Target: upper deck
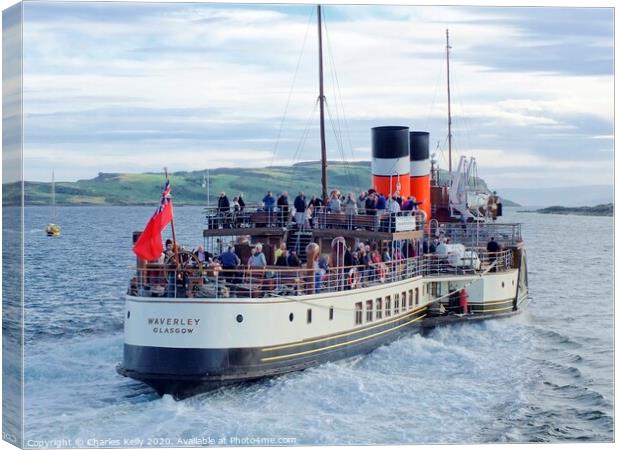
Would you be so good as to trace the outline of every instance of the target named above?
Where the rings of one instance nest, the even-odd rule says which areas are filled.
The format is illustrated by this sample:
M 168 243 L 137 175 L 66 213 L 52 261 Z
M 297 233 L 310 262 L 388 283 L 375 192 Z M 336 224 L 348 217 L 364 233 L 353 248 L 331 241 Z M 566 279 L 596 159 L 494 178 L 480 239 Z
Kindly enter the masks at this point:
M 405 211 L 394 213 L 361 210 L 355 214 L 329 212 L 326 208 L 318 208 L 312 218 L 299 227 L 291 213 L 277 208 L 266 209 L 255 206 L 238 211 L 223 211 L 217 208 L 206 208 L 204 237 L 208 238 L 250 236 L 254 242 L 273 240 L 283 242 L 302 231 L 316 241 L 329 243 L 331 238 L 343 236 L 350 242 L 382 242 L 394 250 L 395 244 L 401 248 L 411 242 L 418 243 L 413 254 L 403 252 L 392 260 L 384 260 L 337 267 L 308 268 L 304 260 L 296 267 L 283 267 L 270 264 L 259 268 L 249 268 L 246 259 L 234 270 L 225 270 L 217 260 L 205 266 L 186 252 L 187 258 L 180 257 L 182 263 L 150 264 L 138 268 L 129 290 L 130 295 L 185 298 L 254 298 L 303 295 L 357 289 L 374 285 L 396 282 L 419 276 L 431 277 L 457 275 L 481 275 L 489 271 L 506 271 L 518 266 L 518 250 L 522 244 L 521 225 L 513 223 L 440 223 L 434 220 L 426 224 L 424 215 L 415 211 Z M 435 237 L 464 245 L 467 251 L 460 255 L 439 255 L 431 252 L 428 247 Z M 491 237 L 501 246 L 501 252 L 488 252 L 486 246 Z M 324 253 L 329 250 L 327 244 L 322 246 Z M 270 254 L 268 260 L 274 262 Z

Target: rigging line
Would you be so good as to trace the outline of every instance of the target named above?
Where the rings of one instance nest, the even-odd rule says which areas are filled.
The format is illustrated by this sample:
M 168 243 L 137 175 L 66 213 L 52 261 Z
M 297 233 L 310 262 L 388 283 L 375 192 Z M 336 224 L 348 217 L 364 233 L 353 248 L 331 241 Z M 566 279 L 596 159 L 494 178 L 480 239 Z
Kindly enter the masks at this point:
M 300 141 L 297 146 L 296 150 L 293 156 L 293 179 L 295 179 L 296 172 L 298 171 L 298 167 L 295 164 L 304 146 L 309 134 L 311 126 L 312 120 L 316 113 L 317 107 L 319 103 L 319 99 L 317 98 L 311 113 L 309 115 L 306 120 L 306 125 L 301 137 Z
M 293 79 L 290 87 L 288 96 L 287 100 L 278 132 L 274 149 L 272 153 L 272 157 L 271 161 L 270 166 L 273 166 L 278 149 L 284 125 L 290 104 L 291 99 L 301 63 L 306 44 L 309 31 L 311 23 L 314 13 L 314 9 L 312 8 L 309 15 L 301 50 L 298 57 Z
M 329 52 L 334 70 L 334 74 L 338 96 L 337 94 L 336 99 L 336 106 L 338 109 L 338 99 L 340 102 L 340 108 L 341 106 L 345 133 L 349 144 L 349 149 L 351 156 L 351 160 L 355 159 L 351 137 L 350 128 L 348 122 L 347 116 L 345 111 L 344 104 L 342 97 L 342 91 L 340 87 L 338 75 L 336 68 L 335 55 L 332 49 L 331 45 L 331 41 L 329 38 L 329 32 L 326 26 L 326 38 L 328 46 Z M 354 173 L 354 177 L 356 181 L 355 186 L 361 191 L 361 184 L 358 172 L 352 171 Z
M 353 178 L 344 152 L 344 148 L 342 138 L 342 130 L 338 108 L 335 112 L 335 116 L 330 109 L 326 99 L 325 102 L 328 108 L 328 114 L 331 125 L 339 152 L 340 158 L 342 162 L 341 166 L 345 176 L 346 176 L 350 185 L 353 186 L 354 184 Z M 331 86 L 333 97 L 336 101 L 336 106 L 337 108 L 338 94 L 336 90 L 335 73 L 335 67 L 333 59 L 333 54 L 329 40 L 327 30 L 326 31 L 327 54 L 329 63 L 329 72 L 331 79 Z
M 444 69 L 443 58 L 441 59 L 442 63 L 439 66 L 439 74 L 437 75 L 435 85 L 433 97 L 427 116 L 425 124 L 424 130 L 427 130 L 430 122 L 430 118 L 433 111 L 437 96 L 439 88 L 439 83 L 443 78 L 442 74 L 444 73 Z
M 457 88 L 457 84 L 455 79 L 455 95 L 457 95 L 458 102 L 461 108 L 462 120 L 465 131 L 465 133 L 467 140 L 468 147 L 471 151 L 472 147 L 472 143 L 470 131 L 470 124 L 469 119 L 465 111 L 460 89 L 460 83 Z
M 343 169 L 345 177 L 347 177 L 349 183 L 351 183 L 351 178 L 348 173 L 346 165 L 344 163 L 344 158 L 342 146 L 341 141 L 338 136 L 332 114 L 331 109 L 327 101 L 325 103 L 331 128 L 334 134 L 337 147 L 342 160 L 343 160 Z
M 327 107 L 328 116 L 330 120 L 330 124 L 332 125 L 332 130 L 334 133 L 337 142 L 337 146 L 344 162 L 345 161 L 344 148 L 342 144 L 341 135 L 339 140 L 339 138 L 336 131 L 332 117 L 331 110 L 328 103 L 326 101 L 325 103 Z M 347 169 L 346 163 L 343 167 L 344 167 L 345 176 L 348 178 L 348 181 L 352 187 L 355 185 L 352 174 Z

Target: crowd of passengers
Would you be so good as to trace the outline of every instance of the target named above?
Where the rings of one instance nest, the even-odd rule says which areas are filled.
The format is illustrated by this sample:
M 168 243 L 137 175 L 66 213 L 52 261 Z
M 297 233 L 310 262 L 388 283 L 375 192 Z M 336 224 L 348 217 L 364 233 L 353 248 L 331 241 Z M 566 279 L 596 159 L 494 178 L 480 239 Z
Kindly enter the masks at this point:
M 441 247 L 450 245 L 450 239 L 440 226 L 431 240 L 427 237 L 417 242 L 405 241 L 399 246 L 395 245 L 385 246 L 382 250 L 375 243 L 361 242 L 352 249 L 341 237 L 343 254 L 338 256 L 321 254 L 317 244 L 309 244 L 316 246 L 316 258 L 305 264 L 294 249 L 288 249 L 286 244 L 282 241 L 269 260 L 261 243 L 257 243 L 252 247 L 250 256 L 243 262 L 233 245 L 229 245 L 225 251 L 216 256 L 199 246 L 191 252 L 200 265 L 213 276 L 219 277 L 230 286 L 238 285 L 247 282 L 247 276 L 260 279 L 259 285 L 273 288 L 278 285 L 296 286 L 295 293 L 307 292 L 307 288 L 300 287 L 300 272 L 302 278 L 310 273 L 313 279 L 312 292 L 318 293 L 337 282 L 339 289 L 350 289 L 392 279 L 399 273 L 404 275 L 404 267 L 397 263 L 416 256 L 438 253 L 443 254 Z M 172 287 L 176 286 L 176 293 L 191 296 L 192 288 L 189 272 L 182 270 L 168 272 L 165 279 L 159 276 L 158 280 L 169 297 L 173 295 Z M 173 262 L 176 267 L 176 256 L 186 254 L 190 251 L 179 247 L 175 251 L 172 240 L 167 240 L 163 254 L 158 262 L 168 265 Z M 501 246 L 492 236 L 487 245 L 487 251 L 493 253 L 501 251 Z M 182 267 L 195 267 L 191 260 Z M 344 268 L 344 271 L 329 271 L 334 267 Z M 417 262 L 413 260 L 410 268 L 415 271 Z
M 338 190 L 330 191 L 326 205 L 321 198 L 313 195 L 308 199 L 304 192 L 299 192 L 291 203 L 287 192 L 282 192 L 276 199 L 271 190 L 267 192 L 257 210 L 272 213 L 278 213 L 278 219 L 281 225 L 286 224 L 291 217 L 298 224 L 314 226 L 314 219 L 319 210 L 332 214 L 344 214 L 351 216 L 362 214 L 377 216 L 381 216 L 386 213 L 395 214 L 408 211 L 412 212 L 417 210 L 419 204 L 414 196 L 403 198 L 399 192 L 386 196 L 371 189 L 358 195 L 350 192 L 345 196 Z M 218 199 L 217 212 L 220 216 L 225 216 L 231 213 L 240 213 L 246 210 L 246 205 L 241 193 L 230 201 L 225 192 L 221 192 Z

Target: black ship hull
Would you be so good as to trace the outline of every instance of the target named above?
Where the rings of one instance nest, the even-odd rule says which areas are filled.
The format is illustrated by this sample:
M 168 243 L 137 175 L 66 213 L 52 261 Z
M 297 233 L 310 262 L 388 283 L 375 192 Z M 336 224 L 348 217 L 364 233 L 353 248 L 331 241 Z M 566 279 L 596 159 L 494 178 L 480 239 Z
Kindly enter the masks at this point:
M 124 344 L 124 364 L 117 367 L 118 373 L 149 385 L 161 396 L 168 394 L 179 400 L 230 385 L 245 383 L 298 371 L 323 364 L 369 353 L 382 345 L 390 343 L 405 334 L 428 331 L 436 327 L 469 321 L 506 317 L 520 313 L 528 304 L 528 292 L 522 292 L 514 300 L 514 308 L 509 311 L 485 312 L 476 312 L 469 314 L 450 314 L 439 316 L 430 316 L 426 307 L 414 310 L 398 319 L 381 326 L 373 326 L 323 339 L 275 347 L 218 349 L 149 347 Z

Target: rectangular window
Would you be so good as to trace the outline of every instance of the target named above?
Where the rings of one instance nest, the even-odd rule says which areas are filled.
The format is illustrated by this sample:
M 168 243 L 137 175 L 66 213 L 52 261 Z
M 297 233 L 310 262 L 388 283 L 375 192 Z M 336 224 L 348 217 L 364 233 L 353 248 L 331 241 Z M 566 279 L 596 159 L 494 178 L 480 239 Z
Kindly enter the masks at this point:
M 312 311 L 313 310 L 309 309 L 307 311 L 307 322 L 309 325 L 312 321 Z
M 330 306 L 329 313 L 329 320 L 333 320 L 334 316 L 334 307 L 332 306 Z
M 413 305 L 413 290 L 410 290 L 408 292 L 409 294 L 408 303 L 410 309 Z M 418 288 L 417 287 L 416 290 L 416 294 L 418 290 Z M 416 304 L 417 306 L 417 303 Z
M 395 315 L 399 314 L 399 294 L 395 294 L 394 299 L 394 313 Z
M 371 300 L 367 300 L 366 303 L 366 322 L 372 322 L 373 318 L 373 301 Z
M 402 304 L 402 309 L 404 312 L 407 308 L 406 301 L 406 293 L 404 290 L 401 294 Z
M 382 319 L 382 300 L 381 298 L 377 298 L 375 302 L 375 312 L 376 310 L 375 316 L 377 320 Z
M 386 296 L 385 299 L 385 317 L 387 317 L 391 316 L 391 296 Z
M 419 303 L 419 290 L 417 287 L 415 290 L 415 305 L 417 306 Z
M 359 302 L 355 304 L 355 324 L 357 325 L 362 324 L 362 304 L 363 303 Z

